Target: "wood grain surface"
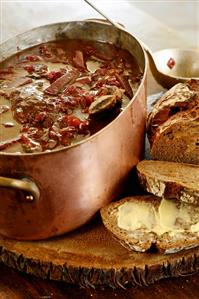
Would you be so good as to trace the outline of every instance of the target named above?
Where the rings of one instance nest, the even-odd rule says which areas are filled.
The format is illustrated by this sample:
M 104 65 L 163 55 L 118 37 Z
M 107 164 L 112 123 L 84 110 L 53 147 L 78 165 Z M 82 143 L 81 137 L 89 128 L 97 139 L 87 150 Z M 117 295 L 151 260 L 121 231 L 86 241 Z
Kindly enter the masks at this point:
M 142 286 L 149 285 L 163 278 L 173 277 L 193 273 L 199 270 L 199 248 L 196 248 L 171 254 L 162 254 L 158 252 L 151 252 L 141 253 L 130 251 L 121 245 L 104 226 L 99 215 L 86 225 L 72 232 L 62 236 L 42 241 L 16 241 L 0 237 L 0 260 L 9 266 L 19 270 L 45 279 L 58 280 L 76 284 L 85 287 L 110 286 L 114 288 L 124 288 L 128 286 Z
M 81 288 L 77 286 L 64 283 L 39 279 L 33 276 L 24 274 L 0 264 L 0 299 L 122 299 L 126 298 L 131 299 L 177 299 L 175 298 L 184 299 L 199 299 L 199 274 L 183 277 L 162 280 L 153 285 L 146 287 L 137 287 L 124 290 L 115 290 L 110 288 L 96 289 L 91 289 Z

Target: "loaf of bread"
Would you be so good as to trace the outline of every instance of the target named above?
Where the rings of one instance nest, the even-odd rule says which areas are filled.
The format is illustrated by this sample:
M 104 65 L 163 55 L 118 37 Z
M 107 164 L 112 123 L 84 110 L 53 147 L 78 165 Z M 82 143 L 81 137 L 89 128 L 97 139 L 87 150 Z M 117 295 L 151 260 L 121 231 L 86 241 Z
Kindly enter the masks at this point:
M 179 83 L 166 93 L 155 105 L 148 117 L 147 126 L 147 131 L 148 137 L 151 147 L 151 155 L 153 160 L 145 160 L 138 163 L 137 168 L 138 177 L 141 184 L 152 195 L 146 195 L 130 197 L 109 204 L 101 209 L 101 214 L 103 222 L 106 227 L 119 241 L 123 245 L 131 250 L 142 252 L 155 248 L 164 253 L 173 253 L 182 250 L 199 246 L 199 81 L 195 80 L 191 80 L 186 83 Z
M 162 199 L 153 195 L 144 195 L 125 198 L 119 201 L 111 203 L 101 209 L 101 214 L 104 225 L 115 237 L 124 246 L 131 250 L 142 252 L 156 248 L 157 249 L 165 254 L 177 252 L 181 250 L 195 247 L 199 245 L 199 206 L 193 206 L 179 201 L 168 199 Z
M 190 163 L 199 165 L 199 106 L 185 112 L 180 112 L 175 115 L 171 117 L 157 128 L 156 132 L 153 136 L 153 141 L 151 145 L 151 157 L 156 160 L 162 160 L 178 162 Z
M 180 83 L 176 85 L 165 94 L 154 106 L 152 112 L 148 115 L 147 126 L 147 133 L 151 148 L 151 158 L 157 160 L 161 160 L 199 164 L 199 80 L 191 80 L 186 83 Z
M 197 165 L 183 163 L 179 163 L 163 161 L 143 160 L 137 164 L 137 171 L 140 183 L 145 190 L 159 197 L 172 198 L 191 204 L 198 205 L 199 207 L 199 166 Z

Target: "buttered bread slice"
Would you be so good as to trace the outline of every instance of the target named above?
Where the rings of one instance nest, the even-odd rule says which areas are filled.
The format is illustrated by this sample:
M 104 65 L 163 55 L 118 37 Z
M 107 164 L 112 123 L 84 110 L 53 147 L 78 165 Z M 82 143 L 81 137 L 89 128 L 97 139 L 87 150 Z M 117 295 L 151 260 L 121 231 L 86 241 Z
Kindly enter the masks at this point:
M 179 201 L 163 199 L 152 195 L 144 195 L 125 198 L 117 202 L 114 202 L 106 206 L 101 209 L 101 214 L 103 222 L 106 228 L 118 239 L 121 244 L 131 250 L 143 252 L 155 247 L 166 254 L 177 252 L 181 250 L 195 247 L 199 245 L 199 206 L 193 206 Z
M 199 205 L 199 165 L 196 165 L 184 163 L 180 163 L 164 161 L 144 160 L 137 164 L 137 171 L 140 182 L 144 189 L 149 192 L 157 196 L 162 197 L 171 198 L 175 198 L 181 201 L 191 204 Z

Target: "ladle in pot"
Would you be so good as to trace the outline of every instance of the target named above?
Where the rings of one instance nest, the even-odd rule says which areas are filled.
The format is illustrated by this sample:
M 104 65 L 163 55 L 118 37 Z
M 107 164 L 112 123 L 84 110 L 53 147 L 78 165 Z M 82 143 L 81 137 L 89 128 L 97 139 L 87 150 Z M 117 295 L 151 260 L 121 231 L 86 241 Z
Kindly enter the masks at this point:
M 199 51 L 191 49 L 178 49 L 180 48 L 172 49 L 165 49 L 158 51 L 154 53 L 141 41 L 137 38 L 147 53 L 149 58 L 150 65 L 152 73 L 157 82 L 161 84 L 164 88 L 169 88 L 179 82 L 184 82 L 192 78 L 195 79 L 199 79 Z M 111 24 L 118 29 L 125 30 L 121 25 L 115 22 L 108 17 L 92 3 L 88 0 L 83 0 L 88 4 Z

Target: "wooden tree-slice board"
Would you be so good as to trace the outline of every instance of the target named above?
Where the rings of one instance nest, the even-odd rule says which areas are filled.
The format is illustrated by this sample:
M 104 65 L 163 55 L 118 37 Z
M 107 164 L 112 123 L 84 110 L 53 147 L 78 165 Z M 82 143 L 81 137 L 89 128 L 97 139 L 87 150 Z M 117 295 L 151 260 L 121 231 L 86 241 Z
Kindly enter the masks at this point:
M 88 287 L 107 285 L 114 287 L 125 287 L 129 284 L 134 286 L 137 285 L 147 285 L 163 278 L 183 276 L 199 271 L 199 248 L 192 249 L 173 254 L 147 253 L 136 253 L 125 248 L 117 241 L 113 237 L 106 229 L 103 225 L 99 216 L 95 220 L 77 230 L 62 236 L 48 240 L 42 241 L 16 241 L 0 237 L 0 261 L 12 268 L 43 278 L 63 281 L 77 284 Z M 152 78 L 149 72 L 149 87 L 148 94 L 159 93 L 162 89 Z M 149 109 L 156 96 L 148 99 Z
M 129 251 L 113 238 L 111 234 L 104 227 L 99 217 L 89 224 L 73 232 L 63 236 L 44 241 L 17 241 L 6 239 L 0 236 L 0 261 L 9 266 L 24 272 L 33 274 L 39 277 L 56 280 L 60 280 L 85 286 L 92 286 L 107 285 L 115 287 L 121 287 L 129 285 L 147 285 L 163 278 L 190 274 L 199 270 L 199 248 L 168 255 L 157 253 L 138 253 Z

